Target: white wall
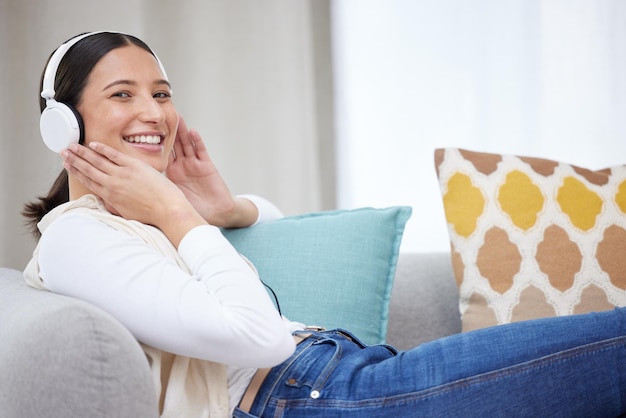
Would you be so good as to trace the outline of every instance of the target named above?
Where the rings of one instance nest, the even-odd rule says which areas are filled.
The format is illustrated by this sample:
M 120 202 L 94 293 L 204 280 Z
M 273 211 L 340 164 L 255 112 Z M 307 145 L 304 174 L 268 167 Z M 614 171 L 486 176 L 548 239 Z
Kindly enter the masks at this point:
M 449 248 L 446 225 L 433 163 L 433 150 L 438 147 L 463 147 L 475 150 L 552 158 L 594 169 L 626 162 L 626 39 L 626 2 L 619 0 L 472 0 L 335 0 L 332 4 L 333 18 L 339 175 L 338 198 L 341 207 L 411 205 L 415 213 L 408 224 L 402 247 L 404 251 L 445 250 Z

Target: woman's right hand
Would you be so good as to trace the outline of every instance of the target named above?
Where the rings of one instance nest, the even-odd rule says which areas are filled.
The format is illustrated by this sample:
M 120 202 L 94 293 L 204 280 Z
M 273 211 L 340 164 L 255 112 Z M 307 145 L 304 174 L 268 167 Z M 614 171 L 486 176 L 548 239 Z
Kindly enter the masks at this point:
M 125 218 L 156 226 L 164 232 L 176 247 L 187 232 L 194 227 L 206 223 L 189 202 L 179 188 L 162 174 L 144 162 L 126 155 L 102 143 L 93 142 L 87 147 L 76 144 L 61 152 L 65 169 L 86 187 L 103 200 L 108 210 Z
M 209 155 L 202 139 L 197 131 L 188 128 L 182 116 L 179 116 L 179 123 L 176 137 L 168 166 L 166 170 L 166 175 L 185 195 L 188 200 L 203 218 L 212 225 L 229 228 L 244 227 L 252 225 L 258 219 L 258 211 L 255 205 L 247 199 L 233 196 Z

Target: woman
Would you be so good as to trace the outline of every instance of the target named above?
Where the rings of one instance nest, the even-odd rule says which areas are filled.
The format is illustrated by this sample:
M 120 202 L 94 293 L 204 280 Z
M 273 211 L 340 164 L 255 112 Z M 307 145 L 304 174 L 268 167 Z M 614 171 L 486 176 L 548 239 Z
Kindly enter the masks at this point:
M 25 213 L 42 234 L 25 275 L 28 284 L 87 300 L 113 314 L 141 342 L 152 367 L 162 416 L 283 416 L 287 417 L 332 416 L 362 417 L 415 416 L 616 416 L 626 411 L 626 333 L 623 310 L 518 323 L 452 336 L 400 353 L 387 346 L 367 347 L 346 331 L 314 331 L 280 317 L 251 266 L 224 239 L 217 227 L 243 227 L 281 215 L 270 203 L 256 196 L 232 197 L 210 159 L 197 132 L 188 130 L 172 104 L 169 82 L 156 57 L 142 41 L 128 35 L 106 32 L 87 35 L 70 48 L 60 62 L 54 83 L 55 99 L 74 106 L 83 119 L 84 139 L 61 152 L 67 177 L 63 172 L 48 196 L 26 206 Z

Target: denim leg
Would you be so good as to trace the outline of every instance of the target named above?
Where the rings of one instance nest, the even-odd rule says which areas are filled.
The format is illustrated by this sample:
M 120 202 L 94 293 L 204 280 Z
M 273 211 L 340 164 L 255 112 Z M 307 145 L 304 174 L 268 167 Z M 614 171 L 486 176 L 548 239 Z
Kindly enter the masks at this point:
M 435 341 L 395 355 L 383 346 L 365 347 L 332 333 L 316 335 L 305 347 L 299 347 L 294 357 L 276 369 L 272 382 L 262 388 L 262 402 L 253 405 L 252 416 L 293 417 L 465 417 L 544 417 L 609 417 L 618 415 L 626 410 L 626 332 L 624 324 L 625 309 L 618 309 L 610 312 L 527 321 L 460 334 Z

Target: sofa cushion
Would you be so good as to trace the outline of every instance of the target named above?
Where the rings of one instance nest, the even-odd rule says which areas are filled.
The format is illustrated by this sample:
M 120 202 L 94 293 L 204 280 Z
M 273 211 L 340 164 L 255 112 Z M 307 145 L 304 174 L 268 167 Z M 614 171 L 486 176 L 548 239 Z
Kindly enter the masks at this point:
M 463 316 L 463 330 L 540 317 L 606 310 L 626 305 L 626 221 L 626 166 L 594 171 L 553 160 L 476 152 L 453 148 L 435 150 L 435 159 L 449 231 L 455 275 L 460 289 L 460 309 Z
M 329 328 L 346 328 L 368 344 L 385 342 L 389 302 L 400 244 L 406 222 L 411 214 L 410 207 L 393 207 L 381 209 L 366 208 L 320 212 L 284 218 L 242 229 L 224 230 L 224 234 L 238 250 L 256 266 L 262 280 L 276 292 L 282 313 L 290 319 L 309 325 L 317 325 Z
M 0 409 L 2 417 L 42 417 L 46 416 L 65 417 L 156 417 L 158 413 L 157 402 L 148 362 L 139 345 L 125 328 L 104 311 L 82 301 L 28 287 L 23 280 L 22 273 L 15 270 L 0 268 L 0 387 Z

